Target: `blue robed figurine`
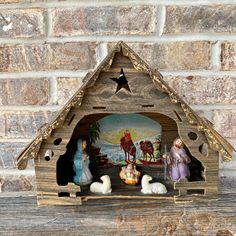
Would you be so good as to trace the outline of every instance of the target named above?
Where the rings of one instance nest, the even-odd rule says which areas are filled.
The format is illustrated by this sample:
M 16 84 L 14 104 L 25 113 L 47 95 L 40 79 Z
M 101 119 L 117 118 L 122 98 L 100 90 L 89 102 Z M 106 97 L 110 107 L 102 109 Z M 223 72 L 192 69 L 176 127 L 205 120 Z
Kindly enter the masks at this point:
M 73 160 L 74 164 L 73 163 L 73 168 L 75 172 L 75 176 L 73 178 L 74 183 L 78 185 L 86 185 L 91 183 L 93 178 L 91 173 L 89 169 L 89 157 L 85 151 L 87 144 L 86 140 L 78 139 L 77 144 L 77 150 L 75 153 Z

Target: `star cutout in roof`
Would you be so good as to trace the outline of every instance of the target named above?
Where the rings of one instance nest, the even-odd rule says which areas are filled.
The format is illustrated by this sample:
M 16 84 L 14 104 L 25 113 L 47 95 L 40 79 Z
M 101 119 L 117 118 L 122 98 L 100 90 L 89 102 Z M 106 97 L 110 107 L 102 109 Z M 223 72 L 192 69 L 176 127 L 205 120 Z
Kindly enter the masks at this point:
M 116 92 L 114 93 L 116 93 L 121 89 L 123 88 L 130 92 L 131 92 L 130 88 L 128 84 L 128 82 L 122 68 L 121 69 L 120 73 L 119 78 L 109 78 L 112 80 L 116 82 L 117 84 Z

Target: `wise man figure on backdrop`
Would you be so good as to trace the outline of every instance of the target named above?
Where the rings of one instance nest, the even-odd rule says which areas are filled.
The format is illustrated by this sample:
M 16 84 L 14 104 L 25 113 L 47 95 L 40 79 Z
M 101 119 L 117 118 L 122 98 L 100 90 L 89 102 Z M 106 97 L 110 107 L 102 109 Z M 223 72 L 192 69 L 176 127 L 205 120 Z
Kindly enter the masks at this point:
M 170 151 L 170 160 L 171 164 L 170 169 L 170 177 L 171 177 L 173 181 L 179 181 L 180 179 L 187 178 L 187 180 L 190 176 L 189 166 L 188 165 L 191 161 L 189 157 L 187 155 L 183 147 L 184 145 L 183 141 L 178 137 L 174 141 Z
M 132 140 L 131 137 L 131 135 L 128 129 L 126 129 L 126 131 L 124 133 L 124 137 L 125 141 L 128 141 Z

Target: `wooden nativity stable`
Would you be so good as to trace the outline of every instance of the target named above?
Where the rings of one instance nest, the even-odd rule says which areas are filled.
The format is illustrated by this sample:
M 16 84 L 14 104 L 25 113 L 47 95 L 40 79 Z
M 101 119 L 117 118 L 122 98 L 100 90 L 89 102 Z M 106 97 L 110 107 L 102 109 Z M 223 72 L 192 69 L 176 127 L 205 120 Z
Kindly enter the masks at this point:
M 158 71 L 154 70 L 123 42 L 118 42 L 107 56 L 94 71 L 86 75 L 83 85 L 67 103 L 52 122 L 41 127 L 36 138 L 30 143 L 17 159 L 17 165 L 19 169 L 26 169 L 28 160 L 34 158 L 37 184 L 37 194 L 38 204 L 72 204 L 80 204 L 88 199 L 109 198 L 122 198 L 167 199 L 174 201 L 210 200 L 217 198 L 218 188 L 219 154 L 226 161 L 230 161 L 234 150 L 230 144 L 213 129 L 210 122 L 196 114 L 168 85 Z M 167 185 L 168 193 L 163 195 L 145 195 L 140 192 L 140 186 L 128 186 L 120 182 L 118 175 L 120 166 L 100 166 L 94 162 L 92 175 L 97 182 L 102 175 L 107 174 L 111 177 L 112 193 L 105 195 L 90 193 L 88 187 L 75 185 L 72 180 L 73 171 L 72 164 L 72 158 L 76 150 L 76 140 L 80 137 L 89 137 L 91 125 L 103 118 L 113 114 L 140 114 L 157 122 L 161 125 L 162 129 L 161 144 L 162 142 L 161 152 L 164 153 L 164 146 L 169 150 L 175 138 L 179 136 L 183 140 L 191 160 L 190 168 L 191 176 L 189 180 L 182 180 L 174 183 L 170 178 L 163 179 L 163 165 L 140 165 L 141 174 L 149 174 L 155 179 Z M 125 74 L 127 81 L 118 82 L 121 71 Z M 52 158 L 48 158 L 47 152 L 51 153 Z

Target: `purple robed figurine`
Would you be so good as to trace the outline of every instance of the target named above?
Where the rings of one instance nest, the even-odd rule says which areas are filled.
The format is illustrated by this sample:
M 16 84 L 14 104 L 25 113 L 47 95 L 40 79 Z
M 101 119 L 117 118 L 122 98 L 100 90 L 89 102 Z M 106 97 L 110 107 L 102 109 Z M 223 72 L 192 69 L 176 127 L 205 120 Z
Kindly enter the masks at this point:
M 187 155 L 183 147 L 183 142 L 180 138 L 176 138 L 173 143 L 173 145 L 170 151 L 170 159 L 171 163 L 170 170 L 170 175 L 173 181 L 178 181 L 181 179 L 190 177 L 190 173 L 188 165 L 189 162 L 190 164 L 190 159 Z

